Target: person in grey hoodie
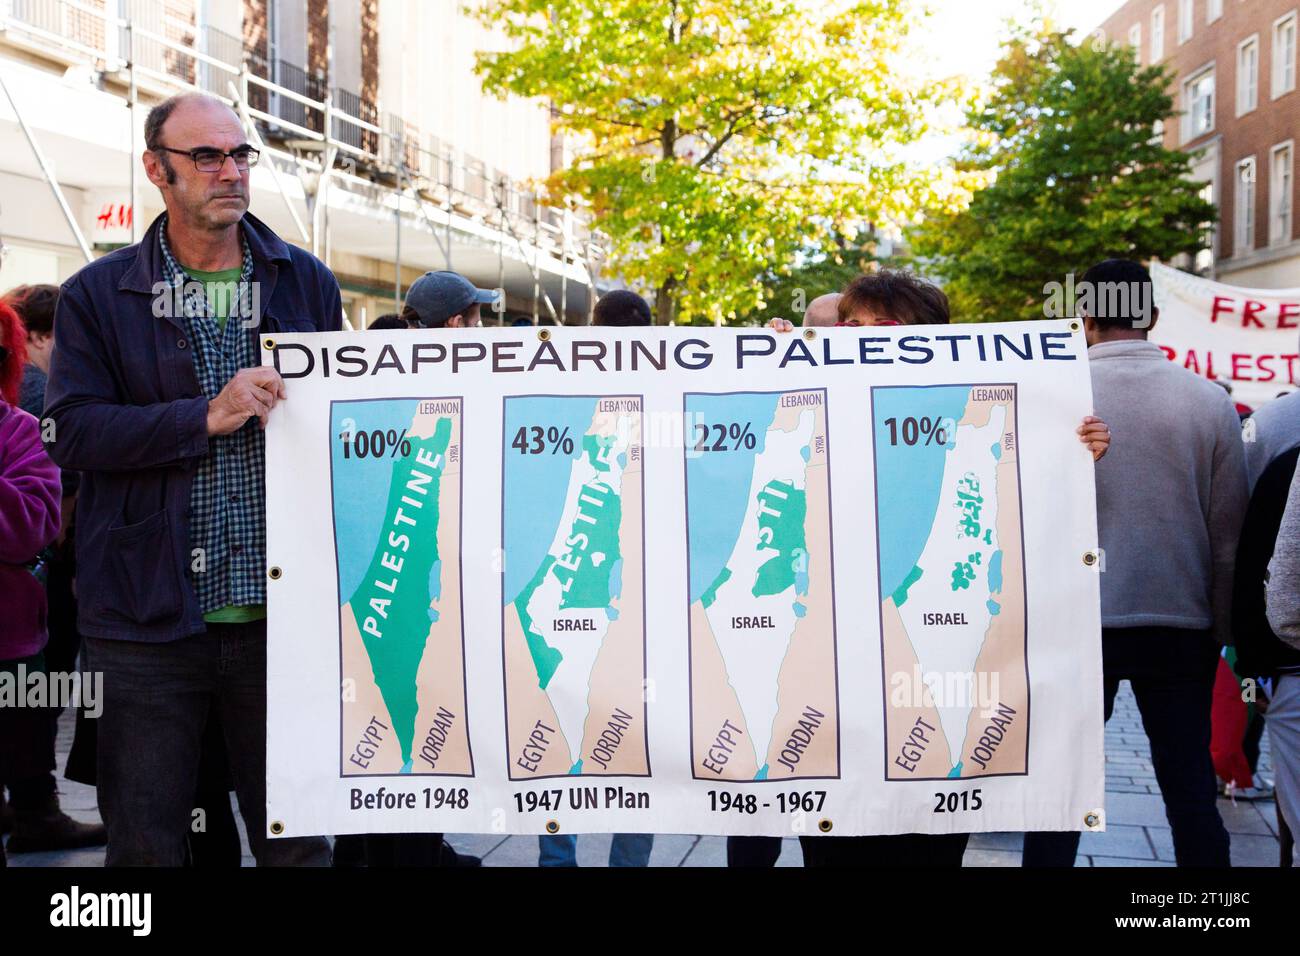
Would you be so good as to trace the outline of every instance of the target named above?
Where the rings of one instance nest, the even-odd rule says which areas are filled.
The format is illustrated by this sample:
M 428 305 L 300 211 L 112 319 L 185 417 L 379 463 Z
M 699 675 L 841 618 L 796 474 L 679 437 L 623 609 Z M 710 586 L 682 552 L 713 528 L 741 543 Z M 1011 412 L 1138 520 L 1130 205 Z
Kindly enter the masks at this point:
M 1168 361 L 1159 347 L 1146 340 L 1159 315 L 1152 305 L 1150 274 L 1140 263 L 1124 260 L 1107 260 L 1087 271 L 1080 288 L 1094 394 L 1095 414 L 1108 423 L 1117 440 L 1096 467 L 1097 514 L 1102 555 L 1101 603 L 1105 717 L 1109 718 L 1121 679 L 1131 683 L 1151 746 L 1152 762 L 1171 826 L 1176 860 L 1179 866 L 1229 866 L 1229 839 L 1216 807 L 1217 787 L 1210 752 L 1212 690 L 1221 646 L 1229 640 L 1235 551 L 1249 495 L 1239 421 L 1229 396 L 1213 383 Z M 1026 835 L 1024 865 L 1073 865 L 1079 833 L 1039 833 Z

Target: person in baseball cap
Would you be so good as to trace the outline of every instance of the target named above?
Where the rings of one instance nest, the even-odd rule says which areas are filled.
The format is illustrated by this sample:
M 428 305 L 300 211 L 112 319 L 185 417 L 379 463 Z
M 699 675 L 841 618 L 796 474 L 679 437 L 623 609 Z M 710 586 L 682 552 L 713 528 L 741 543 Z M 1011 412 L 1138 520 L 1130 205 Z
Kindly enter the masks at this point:
M 414 326 L 425 328 L 453 328 L 474 327 L 480 325 L 480 305 L 496 302 L 497 291 L 477 288 L 463 276 L 449 271 L 432 271 L 426 273 L 414 282 L 407 291 L 402 316 Z

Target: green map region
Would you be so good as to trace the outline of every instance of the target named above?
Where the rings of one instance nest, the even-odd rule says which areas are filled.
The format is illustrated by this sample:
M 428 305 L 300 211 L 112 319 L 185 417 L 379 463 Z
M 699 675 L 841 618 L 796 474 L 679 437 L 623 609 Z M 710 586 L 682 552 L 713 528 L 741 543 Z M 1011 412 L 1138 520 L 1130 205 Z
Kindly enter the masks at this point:
M 540 688 L 546 690 L 564 655 L 549 644 L 534 623 L 528 609 L 534 594 L 550 573 L 559 584 L 561 593 L 559 608 L 605 609 L 611 606 L 614 595 L 611 583 L 611 569 L 617 567 L 621 559 L 620 534 L 622 519 L 622 500 L 616 490 L 599 478 L 611 469 L 606 458 L 616 441 L 615 436 L 588 435 L 583 436 L 583 460 L 596 474 L 584 483 L 564 541 L 565 551 L 558 556 L 548 554 L 514 603 L 522 625 L 527 645 L 537 670 Z M 600 562 L 584 559 L 593 554 L 602 554 Z
M 438 418 L 432 438 L 410 438 L 410 453 L 394 461 L 389 483 L 385 517 L 365 575 L 349 603 L 400 746 L 404 772 L 409 772 L 418 705 L 416 679 L 430 628 L 430 608 L 433 598 L 431 576 L 440 559 L 437 544 L 440 484 L 452 431 L 450 418 Z

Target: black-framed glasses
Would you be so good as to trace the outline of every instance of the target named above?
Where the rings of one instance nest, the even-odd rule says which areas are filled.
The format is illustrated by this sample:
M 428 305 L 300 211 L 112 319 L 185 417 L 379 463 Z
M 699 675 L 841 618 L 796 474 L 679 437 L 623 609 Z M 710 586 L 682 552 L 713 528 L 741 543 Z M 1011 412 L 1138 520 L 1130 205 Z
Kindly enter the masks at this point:
M 227 156 L 233 160 L 237 169 L 243 171 L 257 164 L 260 154 L 259 150 L 249 145 L 242 145 L 230 151 L 224 151 L 211 147 L 202 147 L 186 150 L 164 147 L 155 147 L 155 150 L 189 156 L 199 172 L 208 173 L 218 172 L 223 167 Z

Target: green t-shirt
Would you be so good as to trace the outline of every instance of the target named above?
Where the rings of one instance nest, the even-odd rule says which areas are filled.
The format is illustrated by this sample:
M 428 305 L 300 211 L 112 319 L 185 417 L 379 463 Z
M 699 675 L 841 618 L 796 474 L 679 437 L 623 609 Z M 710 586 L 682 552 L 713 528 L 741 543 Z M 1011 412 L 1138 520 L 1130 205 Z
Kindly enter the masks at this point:
M 209 623 L 220 623 L 224 624 L 245 623 L 266 619 L 266 607 L 263 603 L 257 605 L 229 605 L 215 610 L 204 615 L 204 622 Z
M 206 272 L 185 267 L 186 274 L 193 279 L 202 282 L 205 287 L 205 296 L 213 309 L 219 329 L 224 333 L 225 325 L 237 297 L 238 284 L 243 268 L 236 268 L 210 272 Z M 217 609 L 204 615 L 204 620 L 209 623 L 244 623 L 264 619 L 266 615 L 266 606 L 261 604 L 240 606 L 230 605 Z
M 211 272 L 205 272 L 185 267 L 186 274 L 191 278 L 203 283 L 207 300 L 214 310 L 219 329 L 224 332 L 225 324 L 237 297 L 238 284 L 242 271 L 242 267 Z

